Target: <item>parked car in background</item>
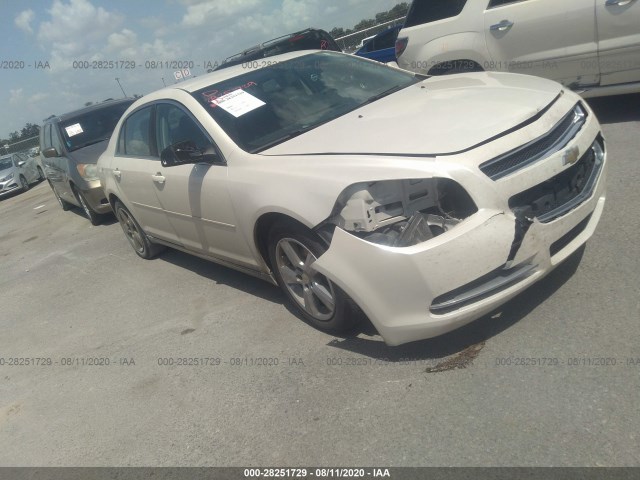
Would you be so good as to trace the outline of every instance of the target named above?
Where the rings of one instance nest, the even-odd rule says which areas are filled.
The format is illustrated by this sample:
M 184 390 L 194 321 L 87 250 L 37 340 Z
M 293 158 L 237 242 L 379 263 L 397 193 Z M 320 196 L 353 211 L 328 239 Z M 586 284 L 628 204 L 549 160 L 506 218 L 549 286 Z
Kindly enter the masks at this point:
M 375 35 L 371 35 L 364 38 L 355 46 L 356 50 L 358 50 L 362 48 L 367 42 L 375 37 Z
M 263 66 L 259 60 L 264 58 L 295 51 L 308 50 L 327 50 L 341 52 L 340 48 L 330 34 L 323 30 L 319 29 L 310 28 L 304 30 L 279 37 L 247 49 L 224 60 L 215 70 L 227 68 L 234 65 L 252 62 L 251 65 L 259 66 Z
M 414 0 L 395 44 L 399 67 L 413 71 L 431 75 L 488 70 L 529 74 L 554 79 L 585 97 L 640 92 L 640 0 Z
M 0 197 L 19 190 L 26 191 L 30 189 L 30 184 L 38 182 L 44 178 L 41 168 L 37 164 L 36 160 L 28 155 L 23 153 L 15 153 L 6 155 L 0 157 Z
M 381 32 L 366 42 L 360 49 L 355 52 L 355 55 L 385 63 L 396 62 L 395 47 L 396 40 L 398 33 L 402 27 L 400 26 L 395 26 Z
M 297 52 L 275 57 L 273 64 L 262 67 L 237 66 L 177 84 L 145 96 L 126 111 L 98 164 L 98 175 L 128 241 L 139 256 L 148 260 L 166 245 L 277 283 L 302 317 L 317 328 L 330 331 L 350 329 L 357 320 L 356 305 L 363 310 L 388 344 L 393 345 L 440 335 L 485 315 L 545 276 L 589 239 L 597 226 L 605 203 L 606 153 L 600 125 L 587 104 L 558 83 L 531 76 L 496 73 L 427 78 L 362 58 L 334 52 Z
M 45 120 L 40 131 L 40 158 L 47 179 L 61 207 L 66 211 L 73 205 L 80 207 L 93 225 L 100 223 L 103 215 L 111 210 L 100 184 L 95 165 L 101 153 L 105 150 L 114 128 L 124 111 L 133 103 L 134 99 L 108 100 L 107 101 L 58 116 L 53 116 Z

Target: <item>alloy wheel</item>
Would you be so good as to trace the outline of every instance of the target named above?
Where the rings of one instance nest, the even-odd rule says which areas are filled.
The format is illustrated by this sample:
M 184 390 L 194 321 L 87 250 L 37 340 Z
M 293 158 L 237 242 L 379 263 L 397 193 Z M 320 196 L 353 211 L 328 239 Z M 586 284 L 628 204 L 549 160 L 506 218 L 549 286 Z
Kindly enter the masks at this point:
M 319 321 L 328 321 L 333 317 L 335 310 L 335 293 L 332 283 L 323 275 L 313 268 L 313 264 L 317 259 L 313 253 L 303 244 L 293 238 L 283 238 L 276 244 L 276 259 L 278 271 L 290 295 L 305 312 Z

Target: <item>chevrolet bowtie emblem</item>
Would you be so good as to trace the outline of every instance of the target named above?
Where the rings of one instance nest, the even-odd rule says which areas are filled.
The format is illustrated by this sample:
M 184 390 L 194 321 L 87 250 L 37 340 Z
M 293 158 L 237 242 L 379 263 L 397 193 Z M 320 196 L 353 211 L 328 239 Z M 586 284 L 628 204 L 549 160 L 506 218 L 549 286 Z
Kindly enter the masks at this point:
M 563 158 L 563 165 L 575 164 L 578 161 L 579 157 L 579 148 L 575 146 L 565 151 Z

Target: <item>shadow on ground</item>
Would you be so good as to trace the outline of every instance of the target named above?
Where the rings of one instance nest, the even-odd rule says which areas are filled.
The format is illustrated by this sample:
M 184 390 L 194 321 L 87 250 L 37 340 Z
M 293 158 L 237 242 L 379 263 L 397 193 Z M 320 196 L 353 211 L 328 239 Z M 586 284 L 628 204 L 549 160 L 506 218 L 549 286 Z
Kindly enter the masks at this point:
M 577 270 L 585 250 L 583 246 L 545 278 L 490 314 L 450 333 L 432 339 L 415 342 L 395 347 L 389 347 L 380 340 L 371 340 L 357 336 L 350 337 L 330 342 L 330 346 L 360 355 L 390 362 L 399 362 L 409 360 L 435 360 L 457 355 L 461 364 L 477 355 L 485 342 L 518 322 L 543 303 L 569 280 Z M 455 361 L 450 365 L 454 368 L 461 368 Z M 373 327 L 369 326 L 364 332 L 370 334 Z
M 499 334 L 518 322 L 544 302 L 568 281 L 577 270 L 585 250 L 584 245 L 561 265 L 542 280 L 492 313 L 448 334 L 436 338 L 393 347 L 387 346 L 377 334 L 375 327 L 365 317 L 359 329 L 347 335 L 339 336 L 328 343 L 329 346 L 359 355 L 389 362 L 399 362 L 409 360 L 437 360 L 456 355 L 460 356 L 462 362 L 465 356 L 474 356 L 481 350 L 483 342 Z M 279 288 L 264 281 L 226 267 L 218 265 L 185 253 L 170 249 L 159 258 L 179 267 L 187 269 L 211 281 L 229 286 L 273 303 L 284 305 L 292 315 L 304 321 L 300 314 L 291 306 Z
M 628 95 L 622 95 L 589 99 L 588 102 L 591 107 L 602 124 L 606 124 L 637 121 L 640 121 L 640 94 L 632 94 Z

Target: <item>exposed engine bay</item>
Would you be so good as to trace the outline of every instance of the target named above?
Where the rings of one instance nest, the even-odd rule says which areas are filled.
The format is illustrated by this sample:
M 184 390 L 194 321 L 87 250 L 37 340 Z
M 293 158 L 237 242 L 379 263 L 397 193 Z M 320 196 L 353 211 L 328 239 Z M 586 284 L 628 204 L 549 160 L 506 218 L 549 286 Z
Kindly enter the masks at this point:
M 427 241 L 447 231 L 477 211 L 477 207 L 464 189 L 454 181 L 442 178 L 394 180 L 354 184 L 343 191 L 338 200 L 328 223 L 339 227 L 369 242 L 394 247 L 406 247 Z

